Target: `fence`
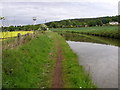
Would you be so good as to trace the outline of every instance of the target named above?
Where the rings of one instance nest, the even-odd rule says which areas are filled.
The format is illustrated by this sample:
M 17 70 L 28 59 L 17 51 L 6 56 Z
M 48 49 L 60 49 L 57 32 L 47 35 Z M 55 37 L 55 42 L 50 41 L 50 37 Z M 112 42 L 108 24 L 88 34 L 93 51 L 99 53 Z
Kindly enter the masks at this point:
M 0 32 L 0 39 L 1 41 L 6 39 L 9 38 L 17 37 L 18 33 L 21 33 L 19 34 L 24 35 L 28 33 L 33 33 L 33 31 L 16 31 L 12 32 Z
M 13 48 L 27 42 L 32 39 L 34 35 L 33 32 L 34 31 L 17 31 L 15 32 L 2 32 L 3 36 L 1 36 L 2 45 L 2 49 L 6 49 Z M 11 34 L 12 34 L 12 35 L 11 36 Z

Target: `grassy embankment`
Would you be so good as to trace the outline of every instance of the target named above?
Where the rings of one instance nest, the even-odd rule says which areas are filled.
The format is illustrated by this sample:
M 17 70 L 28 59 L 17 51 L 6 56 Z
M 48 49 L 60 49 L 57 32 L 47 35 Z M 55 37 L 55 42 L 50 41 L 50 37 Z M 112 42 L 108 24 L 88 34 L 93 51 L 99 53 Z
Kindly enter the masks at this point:
M 3 88 L 41 88 L 45 87 L 45 88 L 49 87 L 50 88 L 52 87 L 52 83 L 54 70 L 56 59 L 56 52 L 55 41 L 57 40 L 60 42 L 63 54 L 64 60 L 62 60 L 63 83 L 65 88 L 67 87 L 68 88 L 72 87 L 73 88 L 80 88 L 80 87 L 84 88 L 89 87 L 87 88 L 95 87 L 95 86 L 91 81 L 89 77 L 84 71 L 82 67 L 78 63 L 78 59 L 76 54 L 70 49 L 68 45 L 63 38 L 56 33 L 50 32 L 45 32 L 47 33 L 42 33 L 38 36 L 30 41 L 21 46 L 11 49 L 3 50 L 2 56 L 3 66 Z
M 51 79 L 51 73 L 53 69 L 55 61 L 53 60 L 53 56 L 50 55 L 50 53 L 54 52 L 54 48 L 53 41 L 47 36 L 51 36 L 48 34 L 49 35 L 44 34 L 40 34 L 40 35 L 27 43 L 23 45 L 16 48 L 12 49 L 3 50 L 3 54 L 2 58 L 3 64 L 3 88 L 18 88 L 16 87 L 23 88 L 29 88 L 50 87 Z
M 103 26 L 101 27 L 88 27 L 74 28 L 62 28 L 58 29 L 60 28 L 57 29 L 53 29 L 53 31 L 62 31 L 76 33 L 77 32 L 78 33 L 90 35 L 98 36 L 112 38 L 119 39 L 120 37 L 119 38 L 120 34 L 118 31 L 118 26 Z

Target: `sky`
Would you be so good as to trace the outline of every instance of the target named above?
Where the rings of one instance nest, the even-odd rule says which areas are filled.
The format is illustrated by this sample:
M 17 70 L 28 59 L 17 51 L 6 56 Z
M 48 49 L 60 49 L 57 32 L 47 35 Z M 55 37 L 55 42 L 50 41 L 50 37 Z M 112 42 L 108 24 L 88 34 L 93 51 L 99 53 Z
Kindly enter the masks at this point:
M 120 0 L 74 0 L 74 3 L 73 0 L 33 0 L 16 0 L 18 1 L 12 0 L 5 0 L 7 1 L 1 0 L 0 3 L 0 16 L 3 16 L 7 19 L 2 21 L 5 26 L 8 25 L 24 25 L 33 24 L 32 16 L 33 17 L 37 17 L 36 24 L 38 24 L 53 21 L 57 21 L 65 19 L 83 18 L 101 17 L 104 16 L 113 16 L 118 15 L 118 1 Z

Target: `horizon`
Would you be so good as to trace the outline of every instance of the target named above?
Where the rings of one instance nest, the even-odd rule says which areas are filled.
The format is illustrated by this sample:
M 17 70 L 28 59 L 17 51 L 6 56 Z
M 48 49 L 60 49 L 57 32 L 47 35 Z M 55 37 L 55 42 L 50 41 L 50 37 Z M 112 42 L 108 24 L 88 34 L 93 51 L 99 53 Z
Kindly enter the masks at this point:
M 57 21 L 60 22 L 58 21 L 68 20 L 81 19 L 90 19 L 88 18 L 75 18 L 71 19 L 62 19 Z M 27 24 L 25 25 L 15 25 L 16 26 L 24 26 L 28 25 L 32 25 L 34 24 Z M 116 15 L 112 16 L 101 16 L 104 17 L 111 17 L 118 16 L 120 15 Z M 46 23 L 37 23 L 37 24 L 34 25 L 45 24 Z M 100 17 L 91 17 L 91 19 L 94 18 L 102 18 Z M 58 22 L 56 21 L 52 21 L 48 22 L 45 22 L 47 23 L 54 22 Z M 14 25 L 10 25 L 10 26 L 14 26 Z M 8 27 L 9 27 L 9 26 L 5 26 Z

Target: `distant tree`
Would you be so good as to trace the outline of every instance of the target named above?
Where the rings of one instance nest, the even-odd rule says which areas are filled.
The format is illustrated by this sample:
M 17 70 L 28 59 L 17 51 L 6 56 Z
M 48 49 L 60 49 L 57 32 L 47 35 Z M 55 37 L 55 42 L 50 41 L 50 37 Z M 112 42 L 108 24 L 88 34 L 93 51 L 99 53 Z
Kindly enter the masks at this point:
M 94 21 L 89 21 L 88 24 L 88 26 L 96 26 L 96 22 Z
M 104 25 L 103 24 L 101 20 L 96 20 L 96 25 L 100 26 Z
M 5 20 L 5 17 L 0 17 L 0 20 Z
M 106 18 L 102 18 L 101 20 L 103 24 L 106 24 L 110 22 L 111 20 Z
M 15 31 L 15 27 L 14 26 L 10 26 L 8 29 L 8 31 Z
M 118 16 L 114 16 L 112 17 L 112 21 L 113 21 L 117 22 L 118 20 Z

